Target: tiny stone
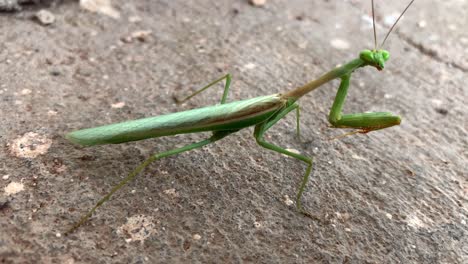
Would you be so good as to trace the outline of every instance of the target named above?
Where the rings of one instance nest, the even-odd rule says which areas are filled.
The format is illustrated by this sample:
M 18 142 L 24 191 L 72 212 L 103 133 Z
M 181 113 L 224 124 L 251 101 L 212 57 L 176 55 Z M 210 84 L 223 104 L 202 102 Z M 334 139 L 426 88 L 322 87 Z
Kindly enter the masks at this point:
M 177 196 L 176 190 L 173 188 L 169 189 L 166 190 L 162 192 L 164 193 L 164 194 L 173 196 Z
M 253 63 L 249 63 L 245 65 L 244 64 L 244 68 L 249 69 L 250 70 L 255 68 L 257 66 Z
M 32 93 L 33 92 L 29 89 L 23 89 L 21 92 L 22 95 L 27 95 Z
M 266 4 L 266 0 L 251 0 L 249 1 L 251 5 L 255 6 L 260 7 L 264 6 Z
M 195 240 L 200 240 L 201 238 L 202 237 L 198 234 L 195 234 L 191 237 Z
M 388 213 L 386 213 L 386 217 L 389 219 L 392 219 L 393 218 L 392 214 Z
M 398 13 L 393 13 L 389 15 L 384 17 L 384 21 L 383 21 L 385 25 L 390 27 L 391 26 L 395 23 L 398 18 L 400 14 Z
M 290 206 L 294 204 L 294 202 L 290 199 L 288 195 L 284 195 L 283 197 L 284 199 L 284 203 L 288 206 Z
M 48 116 L 55 116 L 59 113 L 57 111 L 49 110 L 47 113 Z
M 8 180 L 9 179 L 9 175 L 5 175 L 1 178 L 4 180 Z
M 103 14 L 113 18 L 116 19 L 120 18 L 120 13 L 116 9 L 112 7 L 111 2 L 111 0 L 80 0 L 80 7 L 91 12 Z
M 418 22 L 418 27 L 423 28 L 425 28 L 427 24 L 428 23 L 424 20 L 422 20 Z
M 5 194 L 8 196 L 13 195 L 20 192 L 24 190 L 24 185 L 22 183 L 18 182 L 12 182 L 4 188 Z
M 431 99 L 431 101 L 434 105 L 439 106 L 443 105 L 443 101 L 439 99 Z
M 333 47 L 339 50 L 346 50 L 350 48 L 350 43 L 342 39 L 332 39 L 330 43 Z
M 125 106 L 125 102 L 116 102 L 118 103 L 111 104 L 111 108 L 123 108 Z
M 131 36 L 132 39 L 136 39 L 142 42 L 144 42 L 148 40 L 148 38 L 152 33 L 152 31 L 150 30 L 140 30 L 132 33 Z
M 49 25 L 55 22 L 55 18 L 54 14 L 53 14 L 49 11 L 43 9 L 43 10 L 38 11 L 35 15 L 35 16 L 42 25 Z
M 56 237 L 59 238 L 61 237 L 61 233 L 56 233 Z
M 133 23 L 137 23 L 142 21 L 141 17 L 137 16 L 130 16 L 128 19 L 129 22 Z

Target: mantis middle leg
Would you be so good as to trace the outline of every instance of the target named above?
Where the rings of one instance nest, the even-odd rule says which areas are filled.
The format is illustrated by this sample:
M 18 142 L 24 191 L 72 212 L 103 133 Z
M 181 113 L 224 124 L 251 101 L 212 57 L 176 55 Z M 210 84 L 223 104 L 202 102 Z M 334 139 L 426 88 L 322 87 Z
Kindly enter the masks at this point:
M 270 150 L 295 158 L 304 162 L 308 165 L 299 188 L 296 198 L 296 204 L 298 211 L 310 217 L 315 218 L 315 217 L 305 211 L 302 207 L 301 202 L 301 198 L 309 178 L 311 172 L 312 166 L 312 158 L 299 154 L 289 151 L 283 148 L 270 143 L 264 140 L 264 133 L 276 123 L 280 120 L 291 111 L 300 107 L 297 103 L 294 103 L 284 109 L 276 115 L 271 119 L 264 123 L 257 125 L 255 129 L 254 135 L 258 144 L 263 147 Z
M 187 97 L 177 102 L 180 104 L 183 103 L 202 92 L 225 79 L 226 79 L 224 91 L 221 99 L 220 103 L 223 104 L 226 102 L 231 82 L 231 75 L 228 73 L 220 78 L 215 80 L 204 87 L 196 91 Z

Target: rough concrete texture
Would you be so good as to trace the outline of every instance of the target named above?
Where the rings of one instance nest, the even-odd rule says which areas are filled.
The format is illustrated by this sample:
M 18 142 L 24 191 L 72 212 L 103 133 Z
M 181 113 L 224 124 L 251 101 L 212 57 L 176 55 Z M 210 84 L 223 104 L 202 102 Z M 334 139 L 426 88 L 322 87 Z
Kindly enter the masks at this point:
M 402 126 L 332 141 L 327 139 L 347 132 L 329 128 L 326 118 L 338 85 L 337 80 L 302 98 L 302 142 L 295 138 L 293 113 L 268 132 L 268 139 L 277 144 L 314 157 L 313 176 L 303 197 L 303 205 L 310 211 L 320 216 L 320 220 L 312 220 L 296 212 L 292 202 L 305 167 L 301 162 L 260 148 L 252 137 L 252 129 L 246 129 L 207 147 L 158 161 L 101 207 L 88 223 L 66 238 L 62 233 L 150 153 L 169 149 L 204 138 L 209 134 L 196 134 L 154 139 L 126 144 L 82 148 L 66 141 L 62 135 L 71 130 L 214 104 L 219 100 L 222 91 L 213 89 L 181 106 L 175 104 L 173 97 L 183 96 L 227 72 L 234 75 L 230 101 L 285 91 L 310 81 L 336 65 L 354 58 L 362 48 L 373 48 L 372 30 L 369 23 L 369 1 L 267 1 L 263 7 L 254 7 L 246 0 L 218 1 L 112 1 L 121 16 L 117 19 L 80 10 L 77 2 L 71 0 L 47 9 L 57 16 L 54 24 L 44 27 L 31 18 L 38 9 L 32 5 L 17 13 L 0 15 L 0 109 L 2 116 L 0 128 L 0 263 L 176 263 L 180 262 L 223 263 L 468 263 L 467 198 L 467 108 L 468 46 L 466 1 L 416 1 L 385 46 L 393 54 L 385 70 L 361 69 L 353 75 L 346 112 L 385 110 L 402 114 Z M 389 24 L 408 1 L 376 1 L 379 40 L 383 38 Z

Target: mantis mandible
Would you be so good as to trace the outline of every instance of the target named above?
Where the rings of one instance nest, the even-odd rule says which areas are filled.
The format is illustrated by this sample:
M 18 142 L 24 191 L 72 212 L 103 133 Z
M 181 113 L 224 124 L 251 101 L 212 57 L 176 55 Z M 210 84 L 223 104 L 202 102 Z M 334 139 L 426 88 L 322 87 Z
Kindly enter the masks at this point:
M 297 129 L 299 129 L 299 105 L 297 101 L 303 96 L 330 81 L 339 78 L 341 82 L 329 114 L 328 120 L 334 128 L 350 128 L 357 129 L 352 133 L 363 133 L 386 128 L 400 124 L 402 118 L 387 112 L 371 112 L 348 114 L 341 114 L 350 82 L 351 74 L 358 68 L 369 66 L 374 67 L 379 71 L 383 70 L 390 55 L 388 51 L 381 49 L 387 38 L 395 26 L 414 1 L 410 2 L 390 29 L 381 45 L 377 46 L 374 9 L 374 1 L 372 0 L 372 9 L 374 37 L 375 45 L 373 50 L 362 50 L 357 58 L 324 74 L 317 79 L 299 87 L 281 94 L 275 94 L 227 103 L 227 98 L 232 76 L 228 74 L 216 80 L 184 99 L 185 101 L 217 83 L 225 80 L 224 92 L 221 99 L 220 104 L 211 106 L 119 123 L 75 131 L 66 135 L 66 138 L 75 143 L 86 146 L 105 144 L 114 144 L 145 139 L 179 134 L 211 131 L 212 135 L 207 139 L 184 146 L 152 155 L 137 167 L 105 196 L 66 233 L 72 232 L 80 226 L 105 202 L 117 191 L 134 178 L 153 161 L 201 147 L 217 141 L 242 129 L 254 126 L 254 136 L 258 144 L 262 147 L 299 160 L 305 163 L 307 167 L 296 196 L 296 206 L 298 211 L 307 216 L 315 218 L 303 209 L 301 202 L 301 198 L 311 173 L 313 158 L 292 152 L 266 141 L 263 134 L 291 111 L 296 110 L 297 114 Z

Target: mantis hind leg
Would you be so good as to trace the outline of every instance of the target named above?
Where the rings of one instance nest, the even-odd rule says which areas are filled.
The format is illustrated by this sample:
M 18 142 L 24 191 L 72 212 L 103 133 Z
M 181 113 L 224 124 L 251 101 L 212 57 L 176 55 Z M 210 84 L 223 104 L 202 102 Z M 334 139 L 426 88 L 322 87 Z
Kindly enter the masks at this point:
M 137 167 L 126 177 L 115 186 L 111 190 L 111 191 L 98 201 L 95 206 L 84 215 L 82 216 L 80 220 L 71 227 L 65 234 L 69 234 L 75 230 L 88 220 L 96 210 L 108 200 L 109 200 L 112 195 L 132 180 L 144 169 L 150 164 L 154 161 L 166 157 L 178 154 L 187 151 L 202 147 L 209 144 L 221 139 L 236 131 L 223 131 L 221 132 L 215 132 L 210 138 L 178 148 L 155 154 L 150 157 L 143 162 Z
M 200 89 L 196 91 L 190 95 L 183 99 L 178 101 L 179 104 L 183 103 L 202 92 L 225 79 L 226 79 L 224 91 L 221 99 L 220 103 L 223 104 L 226 102 L 231 82 L 231 76 L 229 73 L 217 79 Z
M 340 128 L 357 128 L 359 133 L 366 133 L 371 131 L 385 128 L 400 124 L 402 118 L 387 112 L 370 112 L 366 113 L 342 114 L 342 110 L 345 100 L 350 81 L 350 74 L 342 76 L 341 83 L 337 93 L 329 115 L 329 121 L 333 127 Z
M 305 211 L 302 206 L 301 202 L 301 198 L 306 186 L 310 176 L 313 162 L 311 157 L 309 157 L 289 151 L 283 148 L 270 143 L 265 141 L 264 137 L 264 133 L 276 123 L 291 111 L 300 107 L 295 103 L 285 108 L 285 109 L 280 112 L 273 118 L 264 123 L 256 126 L 255 129 L 254 135 L 258 144 L 263 147 L 270 150 L 289 156 L 302 161 L 307 164 L 307 168 L 305 173 L 303 177 L 298 191 L 296 197 L 296 206 L 299 212 L 305 215 L 314 219 L 317 219 L 317 217 Z

